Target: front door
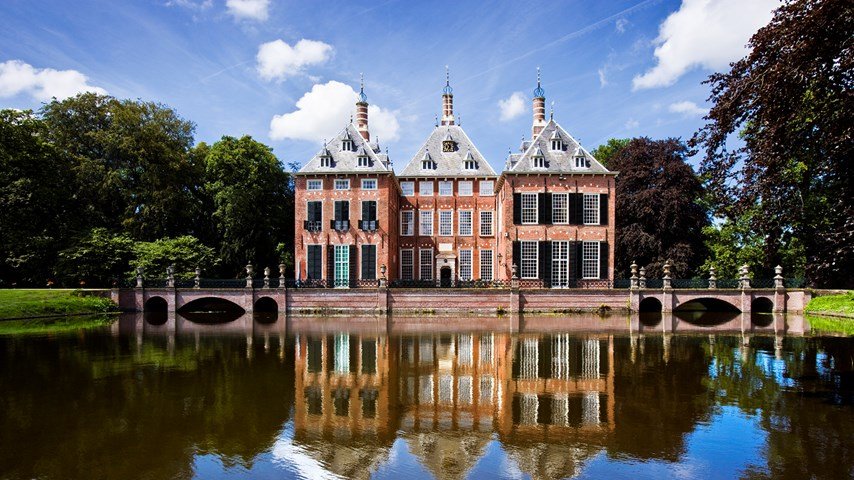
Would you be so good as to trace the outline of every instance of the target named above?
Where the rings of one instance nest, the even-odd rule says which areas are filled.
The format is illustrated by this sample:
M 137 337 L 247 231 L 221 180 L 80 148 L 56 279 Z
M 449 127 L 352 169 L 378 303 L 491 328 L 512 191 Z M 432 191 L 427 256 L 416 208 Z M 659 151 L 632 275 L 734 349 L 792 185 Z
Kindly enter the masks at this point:
M 442 287 L 452 287 L 452 273 L 451 268 L 446 266 L 441 268 L 440 273 L 440 283 Z
M 349 286 L 350 270 L 349 245 L 335 245 L 334 254 L 334 287 L 345 287 Z

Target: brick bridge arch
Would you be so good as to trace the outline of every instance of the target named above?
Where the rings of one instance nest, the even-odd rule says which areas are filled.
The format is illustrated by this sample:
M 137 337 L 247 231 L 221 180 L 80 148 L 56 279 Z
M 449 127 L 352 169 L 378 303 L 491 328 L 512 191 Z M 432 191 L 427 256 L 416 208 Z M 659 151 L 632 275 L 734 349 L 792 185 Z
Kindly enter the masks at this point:
M 286 302 L 284 289 L 191 289 L 157 288 L 155 289 L 138 289 L 135 293 L 134 303 L 136 311 L 149 311 L 156 307 L 161 310 L 163 301 L 166 306 L 165 310 L 169 312 L 176 312 L 186 305 L 198 300 L 207 299 L 216 299 L 230 302 L 238 306 L 248 313 L 252 313 L 260 300 L 262 306 L 270 306 L 275 303 L 275 311 L 284 312 Z
M 769 289 L 752 289 L 748 290 L 724 289 L 717 290 L 701 289 L 674 289 L 668 290 L 658 289 L 654 290 L 647 289 L 634 291 L 632 297 L 632 310 L 641 311 L 649 308 L 655 299 L 660 304 L 662 312 L 671 312 L 690 302 L 725 304 L 742 313 L 750 313 L 755 309 L 762 312 L 782 312 L 786 310 L 786 292 Z

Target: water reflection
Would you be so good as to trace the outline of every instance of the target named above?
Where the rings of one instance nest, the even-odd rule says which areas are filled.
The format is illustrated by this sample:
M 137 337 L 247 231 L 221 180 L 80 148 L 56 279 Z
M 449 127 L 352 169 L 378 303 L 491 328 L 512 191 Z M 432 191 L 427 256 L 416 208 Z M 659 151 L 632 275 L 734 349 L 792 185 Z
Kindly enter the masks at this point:
M 689 335 L 679 334 L 682 319 L 662 318 L 670 330 L 635 319 L 527 317 L 521 323 L 525 331 L 474 329 L 449 333 L 422 330 L 388 334 L 387 318 L 341 319 L 246 315 L 230 322 L 197 323 L 180 315 L 168 315 L 160 323 L 132 315 L 107 329 L 57 337 L 0 338 L 0 444 L 16 447 L 0 449 L 0 478 L 252 477 L 448 478 L 510 476 L 541 478 L 600 476 L 662 477 L 681 475 L 732 477 L 851 478 L 854 435 L 852 416 L 852 339 L 791 335 L 791 322 L 722 333 L 713 326 Z M 605 333 L 571 332 L 552 328 L 560 322 L 588 327 L 596 321 Z M 467 319 L 468 325 L 492 319 Z

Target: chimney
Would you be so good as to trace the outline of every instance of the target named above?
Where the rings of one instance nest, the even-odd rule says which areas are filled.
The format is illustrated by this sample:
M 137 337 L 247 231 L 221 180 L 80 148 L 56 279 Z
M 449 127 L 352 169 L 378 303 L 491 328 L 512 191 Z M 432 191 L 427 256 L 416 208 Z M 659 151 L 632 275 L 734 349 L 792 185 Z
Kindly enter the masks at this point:
M 363 76 L 360 75 L 360 88 L 359 99 L 356 105 L 356 125 L 359 132 L 366 141 L 370 141 L 370 135 L 368 125 L 368 107 L 367 98 L 364 92 L 364 83 Z
M 542 131 L 546 124 L 545 117 L 545 93 L 541 86 L 540 77 L 540 70 L 538 66 L 537 71 L 537 86 L 533 93 L 533 99 L 532 103 L 533 113 L 532 140 Z
M 446 65 L 446 85 L 443 89 L 443 93 L 442 97 L 443 103 L 443 111 L 441 125 L 454 125 L 455 122 L 453 112 L 453 96 L 452 89 L 449 84 L 449 69 Z

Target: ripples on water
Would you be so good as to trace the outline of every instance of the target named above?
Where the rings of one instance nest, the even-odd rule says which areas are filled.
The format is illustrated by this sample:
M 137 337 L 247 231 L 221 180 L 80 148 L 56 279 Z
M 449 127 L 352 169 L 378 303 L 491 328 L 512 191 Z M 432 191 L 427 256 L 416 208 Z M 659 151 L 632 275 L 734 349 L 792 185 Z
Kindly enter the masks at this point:
M 256 318 L 245 316 L 232 320 L 126 317 L 111 327 L 58 336 L 0 337 L 0 478 L 430 478 L 854 478 L 852 396 L 852 339 L 780 333 L 785 327 L 770 320 L 759 328 L 731 331 L 739 319 L 704 319 L 701 327 L 668 333 L 659 320 L 561 316 L 523 322 L 522 332 L 510 333 L 481 318 L 433 320 L 452 334 L 428 330 L 416 321 L 388 333 L 387 319 Z M 601 333 L 567 332 L 570 328 L 597 327 Z

